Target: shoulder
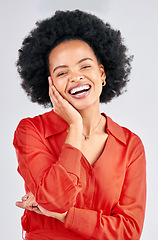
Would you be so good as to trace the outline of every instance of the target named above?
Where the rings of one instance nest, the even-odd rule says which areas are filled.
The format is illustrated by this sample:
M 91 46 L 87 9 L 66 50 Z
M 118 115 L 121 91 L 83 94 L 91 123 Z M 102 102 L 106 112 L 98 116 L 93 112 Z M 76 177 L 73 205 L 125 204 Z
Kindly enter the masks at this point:
M 19 123 L 17 127 L 16 132 L 25 132 L 25 134 L 34 133 L 39 135 L 45 138 L 49 137 L 56 134 L 63 132 L 64 130 L 68 128 L 68 124 L 57 114 L 52 110 L 50 111 L 45 113 L 41 115 L 36 116 L 32 118 L 29 117 L 27 118 L 22 119 Z
M 36 115 L 38 116 L 24 118 L 20 120 L 19 124 L 18 124 L 17 128 L 23 126 L 28 125 L 32 126 L 31 125 L 35 127 L 35 128 L 39 128 L 40 126 L 44 124 L 51 119 L 51 122 L 53 122 L 53 118 L 55 121 L 54 116 L 55 114 L 53 110 L 46 112 L 42 114 Z
M 52 112 L 47 112 L 43 114 L 42 114 L 32 117 L 23 118 L 18 124 L 16 128 L 15 133 L 20 134 L 24 134 L 34 132 L 42 134 L 44 134 L 44 127 L 48 118 L 51 113 Z M 52 120 L 53 122 L 53 117 Z
M 144 146 L 142 140 L 138 135 L 127 128 L 126 127 L 122 127 L 122 128 L 124 132 L 128 148 L 131 148 L 136 155 L 139 155 L 140 153 L 144 152 Z
M 16 131 L 22 128 L 23 129 L 27 129 L 29 126 L 29 128 L 38 130 L 38 129 L 42 128 L 43 123 L 43 119 L 46 114 L 47 116 L 47 113 L 43 113 L 45 114 L 35 116 L 33 117 L 29 117 L 21 119 L 17 126 Z
M 116 141 L 117 139 L 117 146 L 119 146 L 123 155 L 121 156 L 126 156 L 127 162 L 127 166 L 130 166 L 130 164 L 138 160 L 139 162 L 139 164 L 143 164 L 144 167 L 146 163 L 146 161 L 145 150 L 142 141 L 138 135 L 127 128 L 119 125 L 118 123 L 114 122 L 111 118 L 107 117 L 107 121 L 109 122 L 109 130 L 115 138 Z
M 144 147 L 142 141 L 139 136 L 135 133 L 133 132 L 129 129 L 125 127 L 120 125 L 111 119 L 110 117 L 106 116 L 107 120 L 107 131 L 108 131 L 117 139 L 123 143 L 126 147 L 126 148 L 131 149 L 139 149 L 140 151 L 144 151 Z

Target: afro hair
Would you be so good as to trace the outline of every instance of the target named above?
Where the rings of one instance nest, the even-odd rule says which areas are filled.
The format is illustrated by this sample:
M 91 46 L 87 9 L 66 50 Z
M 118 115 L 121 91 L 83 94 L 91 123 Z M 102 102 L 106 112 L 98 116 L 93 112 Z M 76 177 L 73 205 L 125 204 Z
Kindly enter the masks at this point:
M 105 23 L 96 16 L 89 13 L 78 10 L 72 11 L 56 11 L 52 17 L 36 23 L 36 26 L 23 41 L 21 49 L 19 49 L 19 57 L 17 63 L 17 68 L 22 80 L 21 85 L 31 99 L 32 102 L 36 102 L 45 106 L 46 107 L 52 105 L 48 93 L 49 89 L 48 80 L 49 73 L 48 66 L 49 65 L 48 60 L 49 54 L 52 49 L 60 43 L 66 40 L 78 39 L 86 42 L 93 50 L 98 60 L 104 67 L 106 74 L 106 85 L 103 89 L 100 98 L 100 102 L 105 103 L 109 102 L 113 98 L 122 94 L 124 88 L 129 80 L 128 77 L 131 70 L 131 63 L 133 56 L 129 56 L 127 52 L 127 48 L 124 44 L 119 30 L 112 29 L 109 23 Z

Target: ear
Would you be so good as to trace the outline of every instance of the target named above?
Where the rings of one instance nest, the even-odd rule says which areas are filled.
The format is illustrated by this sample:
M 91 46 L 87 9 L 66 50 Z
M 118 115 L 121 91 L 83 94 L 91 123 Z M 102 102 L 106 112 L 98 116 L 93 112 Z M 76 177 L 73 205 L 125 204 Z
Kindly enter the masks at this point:
M 106 74 L 104 68 L 105 67 L 101 64 L 100 63 L 99 67 L 101 75 L 101 79 L 103 82 L 106 78 Z

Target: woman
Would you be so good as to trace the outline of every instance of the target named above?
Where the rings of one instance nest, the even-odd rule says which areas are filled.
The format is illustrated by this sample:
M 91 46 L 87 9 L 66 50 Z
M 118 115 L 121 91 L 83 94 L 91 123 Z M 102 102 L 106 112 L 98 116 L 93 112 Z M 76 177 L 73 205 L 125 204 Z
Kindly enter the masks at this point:
M 53 110 L 42 115 L 21 120 L 15 132 L 14 143 L 18 160 L 18 170 L 25 182 L 26 193 L 21 202 L 16 202 L 17 206 L 26 209 L 22 218 L 22 226 L 26 232 L 25 239 L 33 240 L 56 239 L 81 239 L 136 240 L 140 238 L 144 219 L 146 191 L 145 155 L 141 139 L 129 130 L 118 125 L 104 113 L 100 113 L 99 106 L 100 102 L 108 102 L 114 97 L 120 95 L 127 82 L 130 71 L 132 57 L 128 56 L 126 48 L 121 37 L 120 31 L 113 30 L 109 24 L 105 24 L 95 16 L 81 11 L 57 11 L 54 16 L 39 23 L 35 29 L 26 37 L 20 50 L 17 65 L 22 80 L 22 86 L 33 101 L 46 106 L 52 104 Z

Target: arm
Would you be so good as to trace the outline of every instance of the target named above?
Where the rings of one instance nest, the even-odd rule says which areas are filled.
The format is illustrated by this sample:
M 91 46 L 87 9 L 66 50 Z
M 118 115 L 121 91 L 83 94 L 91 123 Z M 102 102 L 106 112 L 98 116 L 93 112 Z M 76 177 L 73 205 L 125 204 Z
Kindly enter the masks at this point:
M 80 115 L 56 90 L 51 89 L 52 85 L 49 90 L 50 96 L 56 112 L 69 124 L 69 132 L 58 159 L 52 149 L 48 149 L 40 133 L 32 122 L 28 119 L 22 120 L 19 125 L 15 133 L 14 140 L 14 144 L 16 151 L 19 165 L 18 169 L 23 178 L 28 188 L 34 195 L 38 204 L 48 210 L 59 212 L 64 212 L 66 211 L 75 204 L 76 196 L 81 189 L 81 185 L 79 181 L 80 175 L 80 166 L 81 150 L 80 152 L 82 137 L 82 119 Z
M 96 211 L 84 209 L 80 209 L 73 207 L 69 210 L 67 216 L 66 215 L 65 227 L 87 239 L 91 239 L 100 240 L 104 239 L 107 240 L 139 240 L 142 230 L 144 218 L 146 198 L 146 165 L 144 149 L 141 143 L 135 150 L 133 155 L 128 165 L 125 177 L 119 202 L 113 208 L 110 215 L 105 215 L 103 210 Z
M 44 215 L 48 217 L 52 217 L 59 220 L 60 221 L 64 223 L 65 221 L 65 217 L 66 219 L 67 212 L 63 213 L 58 213 L 49 211 L 43 208 L 39 205 L 38 204 L 35 199 L 34 195 L 30 192 L 28 193 L 21 198 L 21 201 L 17 201 L 16 204 L 16 206 L 23 209 L 28 209 L 26 210 L 32 211 L 36 213 Z
M 83 129 L 82 118 L 78 111 L 66 100 L 62 97 L 53 84 L 52 81 L 51 77 L 48 77 L 49 83 L 49 95 L 52 103 L 54 107 L 54 111 L 61 117 L 69 124 L 69 132 L 65 142 L 81 150 L 82 140 L 82 131 Z
M 49 151 L 48 148 L 30 120 L 26 119 L 21 121 L 15 133 L 14 140 L 14 148 L 15 146 L 18 162 L 18 170 L 25 182 L 27 188 L 32 192 L 35 197 L 38 204 L 47 209 L 53 211 L 60 212 L 64 212 L 74 205 L 76 197 L 78 193 L 81 189 L 81 185 L 79 180 L 80 176 L 80 164 L 81 152 L 76 148 L 72 146 L 67 143 L 64 144 L 61 152 L 58 159 L 54 153 Z

